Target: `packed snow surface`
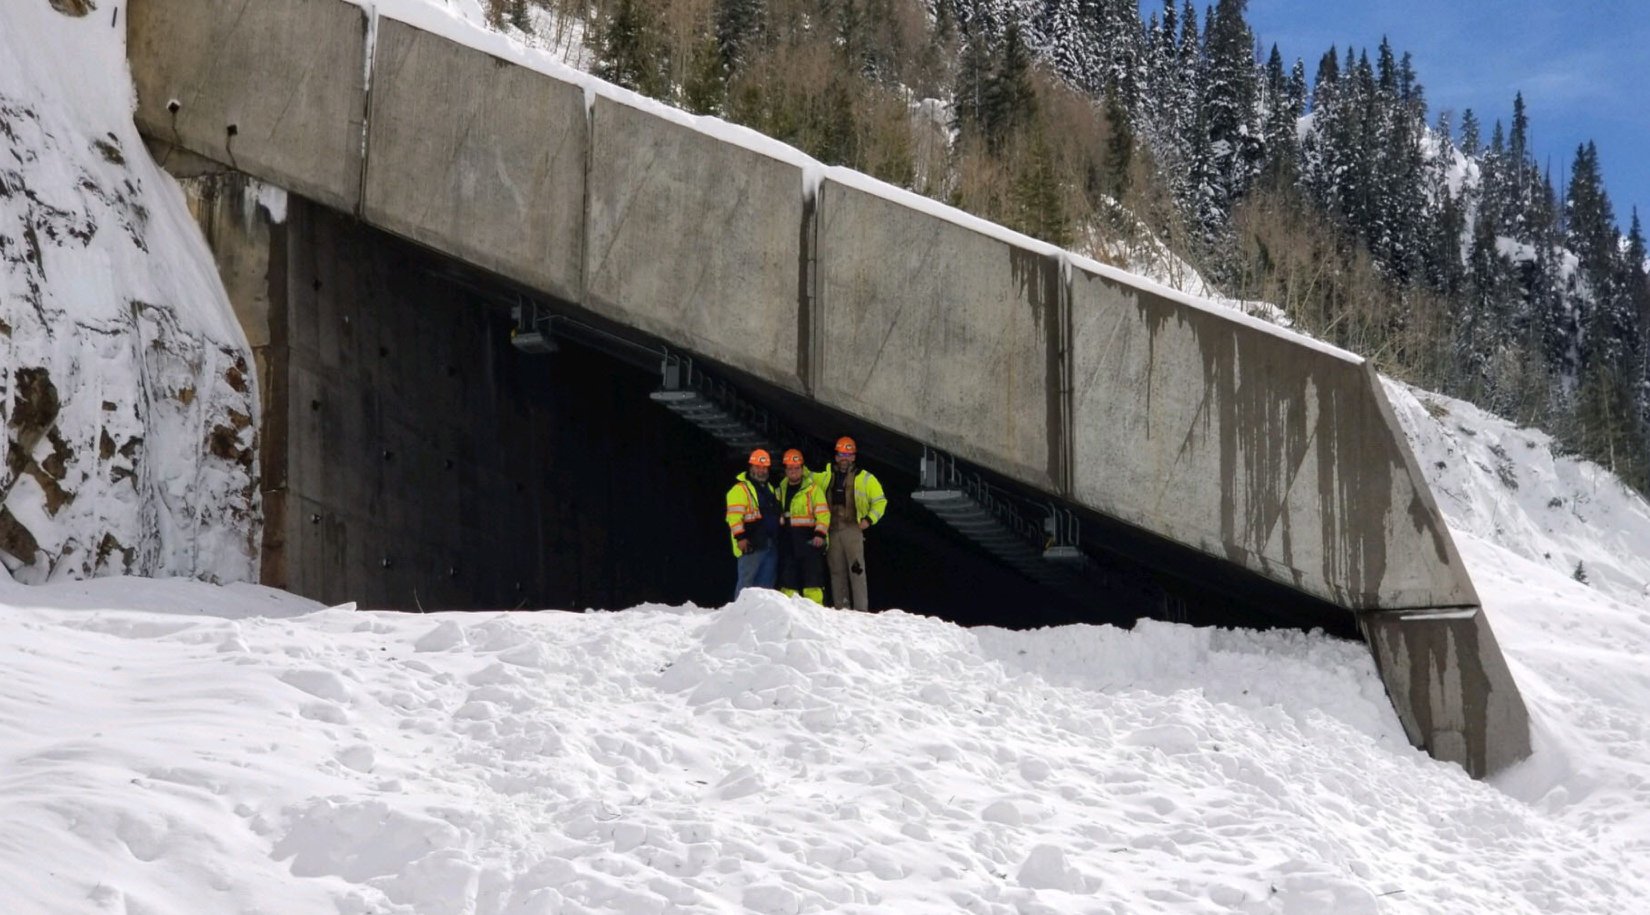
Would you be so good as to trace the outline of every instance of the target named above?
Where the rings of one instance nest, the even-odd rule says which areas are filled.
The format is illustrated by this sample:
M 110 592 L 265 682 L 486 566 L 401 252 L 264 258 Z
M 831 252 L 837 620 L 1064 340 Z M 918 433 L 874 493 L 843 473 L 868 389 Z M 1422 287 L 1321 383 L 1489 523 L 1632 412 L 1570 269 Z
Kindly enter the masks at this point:
M 0 772 L 0 878 L 13 912 L 975 912 L 1538 913 L 1635 911 L 1649 887 L 1639 866 L 1650 850 L 1649 614 L 1483 540 L 1463 534 L 1466 555 L 1537 724 L 1537 756 L 1488 785 L 1407 746 L 1364 646 L 1299 632 L 1219 631 L 1146 621 L 1132 631 L 1082 625 L 1032 632 L 972 629 L 896 611 L 866 616 L 754 590 L 723 609 L 647 606 L 616 613 L 391 614 L 322 607 L 264 588 L 129 578 L 30 588 L 0 581 Z

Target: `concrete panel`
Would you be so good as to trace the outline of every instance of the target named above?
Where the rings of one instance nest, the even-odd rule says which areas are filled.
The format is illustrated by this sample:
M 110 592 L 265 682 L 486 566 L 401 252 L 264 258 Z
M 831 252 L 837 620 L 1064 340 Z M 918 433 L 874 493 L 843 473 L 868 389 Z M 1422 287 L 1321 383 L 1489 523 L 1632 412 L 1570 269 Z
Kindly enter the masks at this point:
M 1050 433 L 1057 421 L 1057 357 L 1060 332 L 1059 268 L 1053 259 L 832 180 L 821 185 L 818 208 L 818 380 L 815 396 L 825 403 L 1039 487 L 1059 490 L 1058 447 Z
M 1359 623 L 1374 653 L 1382 678 L 1411 742 L 1439 760 L 1459 763 L 1476 779 L 1494 774 L 1528 756 L 1531 751 L 1528 713 L 1482 610 L 1426 613 L 1398 611 L 1360 614 Z
M 133 0 L 128 13 L 128 52 L 138 95 L 137 121 L 142 132 L 350 213 L 358 206 L 366 98 L 365 71 L 366 18 L 360 7 L 337 0 L 264 0 L 236 3 L 189 0 Z
M 803 176 L 800 167 L 713 138 L 665 118 L 598 96 L 592 120 L 585 303 L 592 311 L 653 333 L 683 347 L 796 391 L 801 389 L 798 367 Z
M 1370 367 L 1346 356 L 1078 268 L 1072 275 L 1074 495 L 1081 503 L 1353 610 L 1477 605 L 1477 596 Z
M 381 16 L 375 43 L 364 216 L 369 222 L 568 301 L 579 301 L 587 120 L 582 88 Z
M 330 604 L 356 599 L 357 595 L 346 585 L 350 561 L 347 549 L 348 525 L 323 502 L 291 495 L 289 505 L 286 587 L 293 592 Z

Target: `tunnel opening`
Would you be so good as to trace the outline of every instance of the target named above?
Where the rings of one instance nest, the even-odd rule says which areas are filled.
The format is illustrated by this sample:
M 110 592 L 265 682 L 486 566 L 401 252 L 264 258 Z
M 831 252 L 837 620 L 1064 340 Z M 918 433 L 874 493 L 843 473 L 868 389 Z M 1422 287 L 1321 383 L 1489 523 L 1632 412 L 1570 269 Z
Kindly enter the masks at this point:
M 618 342 L 601 346 L 571 335 L 520 348 L 511 343 L 525 289 L 316 205 L 295 201 L 271 251 L 271 354 L 277 367 L 267 400 L 265 582 L 326 601 L 402 610 L 509 608 L 620 609 L 649 604 L 720 606 L 732 597 L 735 563 L 723 517 L 724 496 L 747 456 L 649 398 L 662 384 L 658 364 L 624 349 L 657 350 L 663 343 L 609 324 L 569 303 L 546 303 Z M 879 475 L 889 495 L 888 512 L 866 539 L 871 605 L 940 617 L 960 624 L 1028 628 L 1079 622 L 1125 626 L 1147 617 L 1204 625 L 1317 628 L 1356 639 L 1352 614 L 1224 562 L 1089 512 L 1075 512 L 1083 559 L 1082 588 L 1051 587 L 1001 563 L 916 500 L 923 444 L 744 375 L 737 367 L 702 363 L 798 435 L 775 446 L 802 448 L 812 468 L 824 466 L 829 442 L 846 433 L 861 441 L 861 465 Z M 1033 512 L 1050 498 L 973 467 L 991 486 Z

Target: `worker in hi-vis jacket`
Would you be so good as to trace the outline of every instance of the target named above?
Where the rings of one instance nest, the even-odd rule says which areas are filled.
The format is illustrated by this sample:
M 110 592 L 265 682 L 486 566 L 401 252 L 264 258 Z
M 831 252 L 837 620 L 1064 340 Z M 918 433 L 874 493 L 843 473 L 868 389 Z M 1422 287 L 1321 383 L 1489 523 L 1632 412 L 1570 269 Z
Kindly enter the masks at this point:
M 834 607 L 865 611 L 869 609 L 864 547 L 866 530 L 881 520 L 887 506 L 882 485 L 874 475 L 856 467 L 857 447 L 853 438 L 844 436 L 836 441 L 834 466 L 825 467 L 820 484 L 825 493 L 830 514 L 829 539 L 827 554 Z
M 772 458 L 765 449 L 756 449 L 750 454 L 748 471 L 738 475 L 733 486 L 727 493 L 725 518 L 730 531 L 737 568 L 735 598 L 747 587 L 775 588 L 777 568 L 777 542 L 782 514 L 777 495 L 769 479 Z
M 823 606 L 826 575 L 825 553 L 830 522 L 830 514 L 820 482 L 806 467 L 802 453 L 796 449 L 789 449 L 783 455 L 784 478 L 779 482 L 779 502 L 782 508 L 778 585 L 785 594 L 794 595 L 800 592 L 805 597 Z

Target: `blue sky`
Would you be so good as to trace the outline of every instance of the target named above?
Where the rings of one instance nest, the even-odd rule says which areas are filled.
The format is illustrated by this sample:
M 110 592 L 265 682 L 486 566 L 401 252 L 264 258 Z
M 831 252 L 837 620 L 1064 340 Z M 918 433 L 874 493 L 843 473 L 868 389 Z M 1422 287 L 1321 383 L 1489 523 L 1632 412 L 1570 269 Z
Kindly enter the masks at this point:
M 1429 120 L 1448 107 L 1458 125 L 1461 112 L 1470 107 L 1481 121 L 1486 142 L 1495 120 L 1510 123 L 1514 94 L 1522 90 L 1531 122 L 1532 147 L 1540 165 L 1550 164 L 1560 194 L 1577 146 L 1590 139 L 1596 143 L 1605 180 L 1620 227 L 1625 231 L 1635 204 L 1643 222 L 1650 226 L 1650 5 L 1641 0 L 1248 0 L 1248 20 L 1266 52 L 1275 42 L 1289 64 L 1301 57 L 1311 78 L 1321 55 L 1331 44 L 1375 50 L 1384 34 L 1398 54 L 1409 51 L 1429 102 Z M 1145 15 L 1162 10 L 1162 0 L 1141 0 Z M 1210 0 L 1193 0 L 1201 18 Z

